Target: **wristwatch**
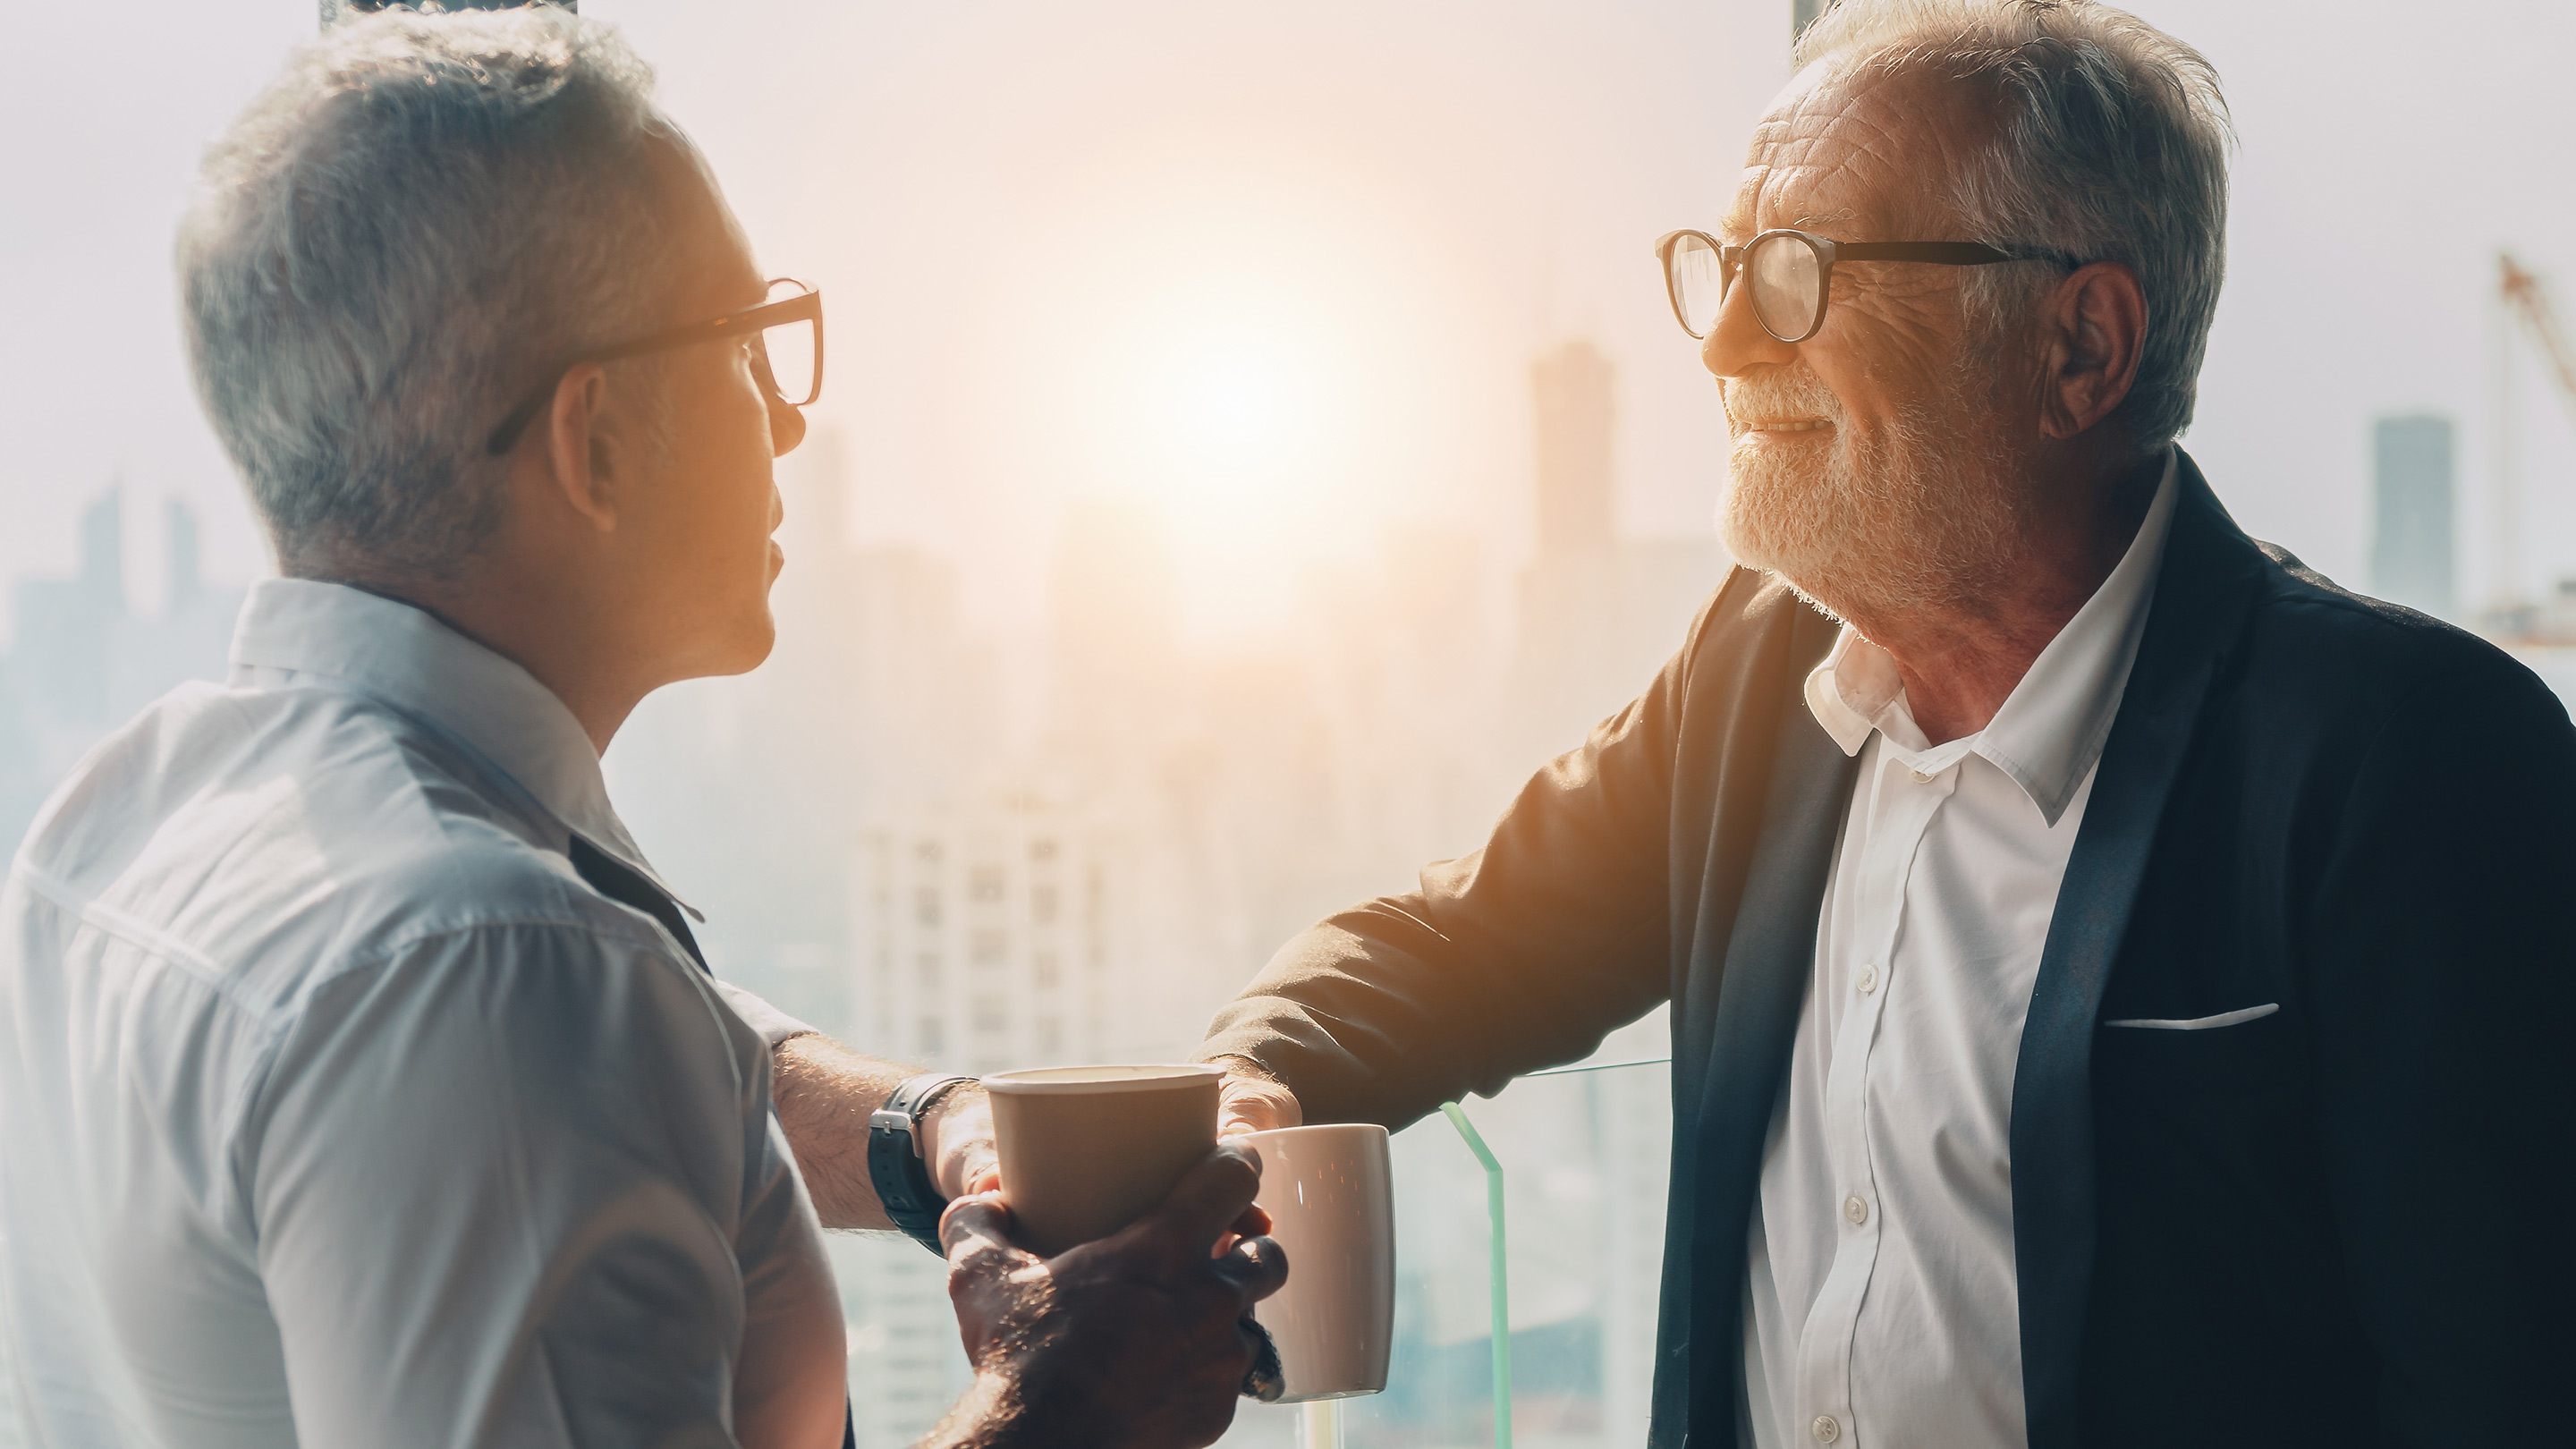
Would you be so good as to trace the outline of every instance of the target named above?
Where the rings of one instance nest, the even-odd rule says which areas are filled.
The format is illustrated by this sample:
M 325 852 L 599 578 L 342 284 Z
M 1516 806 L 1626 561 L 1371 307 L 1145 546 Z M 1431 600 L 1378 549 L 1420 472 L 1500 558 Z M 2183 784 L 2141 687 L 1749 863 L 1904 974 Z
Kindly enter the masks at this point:
M 935 1253 L 945 1257 L 938 1236 L 938 1223 L 948 1201 L 935 1184 L 921 1150 L 919 1132 L 921 1117 L 942 1094 L 976 1079 L 954 1075 L 924 1074 L 905 1079 L 870 1117 L 867 1158 L 870 1180 L 888 1217 L 896 1227 Z

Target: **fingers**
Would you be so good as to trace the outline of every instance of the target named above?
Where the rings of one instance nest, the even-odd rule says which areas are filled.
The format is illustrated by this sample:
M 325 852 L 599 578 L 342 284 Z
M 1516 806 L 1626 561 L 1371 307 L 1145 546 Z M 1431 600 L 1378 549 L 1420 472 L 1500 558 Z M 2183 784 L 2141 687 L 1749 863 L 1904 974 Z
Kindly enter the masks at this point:
M 1302 1125 L 1302 1110 L 1293 1093 L 1284 1085 L 1268 1078 L 1230 1071 L 1220 1084 L 1219 1136 L 1229 1136 Z
M 1218 1238 L 1250 1207 L 1259 1182 L 1258 1152 L 1238 1142 L 1221 1144 L 1183 1177 L 1161 1204 L 1118 1237 L 1149 1240 L 1173 1268 L 1207 1259 Z
M 1265 1236 L 1246 1237 L 1213 1261 L 1217 1274 L 1234 1285 L 1241 1294 L 1243 1304 L 1249 1305 L 1278 1291 L 1287 1281 L 1289 1266 L 1284 1249 L 1274 1240 Z
M 1006 1260 L 1010 1255 L 1028 1256 L 1009 1243 L 1010 1213 L 997 1194 L 988 1193 L 954 1200 L 942 1215 L 939 1231 L 941 1245 L 953 1269 L 965 1269 L 977 1265 L 979 1258 L 988 1264 Z
M 923 1119 L 922 1128 L 936 1186 L 951 1199 L 991 1191 L 1000 1186 L 992 1117 L 988 1100 L 977 1089 L 961 1087 L 944 1096 Z

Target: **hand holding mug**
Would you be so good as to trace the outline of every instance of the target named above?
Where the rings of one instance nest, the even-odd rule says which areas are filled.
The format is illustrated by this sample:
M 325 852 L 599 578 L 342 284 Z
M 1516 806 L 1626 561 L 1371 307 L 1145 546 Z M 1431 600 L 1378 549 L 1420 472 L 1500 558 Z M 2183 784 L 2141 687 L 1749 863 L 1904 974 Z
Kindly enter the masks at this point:
M 959 1200 L 948 1208 L 940 1233 L 950 1261 L 950 1292 L 977 1384 L 928 1443 L 967 1443 L 999 1449 L 1018 1444 L 1193 1449 L 1218 1439 L 1231 1423 L 1236 1397 L 1258 1349 L 1258 1331 L 1245 1322 L 1252 1304 L 1276 1291 L 1288 1276 L 1284 1253 L 1265 1235 L 1270 1218 L 1252 1203 L 1261 1172 L 1255 1153 L 1230 1143 L 1212 1150 L 1150 1213 L 1109 1236 L 1043 1259 L 1012 1242 L 1010 1211 L 995 1194 Z M 1214 1251 L 1229 1234 L 1239 1238 L 1224 1253 Z

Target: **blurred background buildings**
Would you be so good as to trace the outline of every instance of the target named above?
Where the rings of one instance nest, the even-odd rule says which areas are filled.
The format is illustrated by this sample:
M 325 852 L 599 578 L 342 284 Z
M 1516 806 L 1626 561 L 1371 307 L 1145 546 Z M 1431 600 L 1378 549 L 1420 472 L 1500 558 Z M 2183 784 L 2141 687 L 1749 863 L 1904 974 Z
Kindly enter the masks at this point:
M 1780 0 L 1211 7 L 1180 0 L 915 6 L 584 0 L 651 59 L 770 264 L 831 294 L 834 383 L 780 474 L 788 509 L 776 655 L 756 674 L 669 689 L 638 711 L 606 759 L 612 794 L 657 866 L 711 912 L 702 940 L 721 969 L 863 1049 L 956 1070 L 1179 1054 L 1274 946 L 1314 918 L 1474 845 L 1523 777 L 1640 689 L 1725 568 L 1709 526 L 1727 451 L 1714 391 L 1665 309 L 1648 242 L 1723 207 L 1749 125 L 1787 73 Z M 2142 0 L 2139 13 L 2204 48 L 2225 76 L 2241 133 L 2227 286 L 2189 446 L 2239 520 L 2341 581 L 2506 638 L 2566 695 L 2575 682 L 2576 508 L 2576 437 L 2542 277 L 2576 282 L 2576 193 L 2551 183 L 2576 100 L 2556 75 L 2576 20 L 2539 0 L 2498 0 L 2474 26 L 2425 26 L 2421 7 L 2371 0 L 2315 11 Z M 12 840 L 78 752 L 180 678 L 218 676 L 241 586 L 267 559 L 184 380 L 165 258 L 199 150 L 314 26 L 311 0 L 36 7 L 12 21 L 28 54 L 115 54 L 131 104 L 97 107 L 92 67 L 34 67 L 0 104 L 0 152 L 0 241 L 23 347 L 0 361 L 0 835 Z M 1661 1228 L 1666 1083 L 1654 1065 L 1529 1081 L 1470 1109 L 1510 1169 L 1521 1443 L 1566 1448 L 1641 1442 Z M 1404 1315 L 1394 1387 L 1353 1409 L 1353 1446 L 1463 1445 L 1488 1432 L 1482 1178 L 1437 1121 L 1398 1137 Z M 836 1240 L 864 1445 L 906 1443 L 964 1377 L 936 1263 L 907 1241 Z M 2420 210 L 2424 175 L 2480 200 L 2479 216 L 2385 246 L 2320 244 Z M 1660 1057 L 1653 1019 L 1615 1035 L 1599 1061 Z M 1285 1416 L 1252 1411 L 1233 1442 L 1285 1444 Z

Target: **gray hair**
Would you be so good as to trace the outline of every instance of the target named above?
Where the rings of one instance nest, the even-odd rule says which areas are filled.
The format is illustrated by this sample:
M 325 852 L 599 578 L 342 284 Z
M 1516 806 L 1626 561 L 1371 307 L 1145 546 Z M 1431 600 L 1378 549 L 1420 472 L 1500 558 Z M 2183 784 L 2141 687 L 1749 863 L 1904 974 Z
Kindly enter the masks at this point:
M 176 249 L 188 342 L 200 398 L 291 573 L 313 561 L 354 555 L 394 569 L 448 574 L 501 524 L 505 461 L 485 454 L 486 434 L 565 352 L 618 341 L 649 324 L 680 259 L 666 228 L 645 138 L 679 138 L 651 105 L 652 72 L 607 28 L 545 5 L 510 11 L 427 14 L 392 9 L 341 23 L 303 51 L 210 150 Z
M 1992 142 L 1951 181 L 1953 202 L 1982 241 L 2081 263 L 2118 262 L 2134 271 L 2146 299 L 2149 320 L 2136 379 L 2118 414 L 2143 448 L 2162 446 L 2188 427 L 2223 274 L 2230 122 L 2216 71 L 2196 50 L 2123 11 L 2088 0 L 1845 0 L 1805 32 L 1795 50 L 1799 69 L 1821 64 L 1829 74 L 1912 73 L 1982 88 L 1991 95 L 2001 124 Z M 1973 316 L 2000 330 L 2054 284 L 2022 267 L 1971 268 L 1964 293 Z

